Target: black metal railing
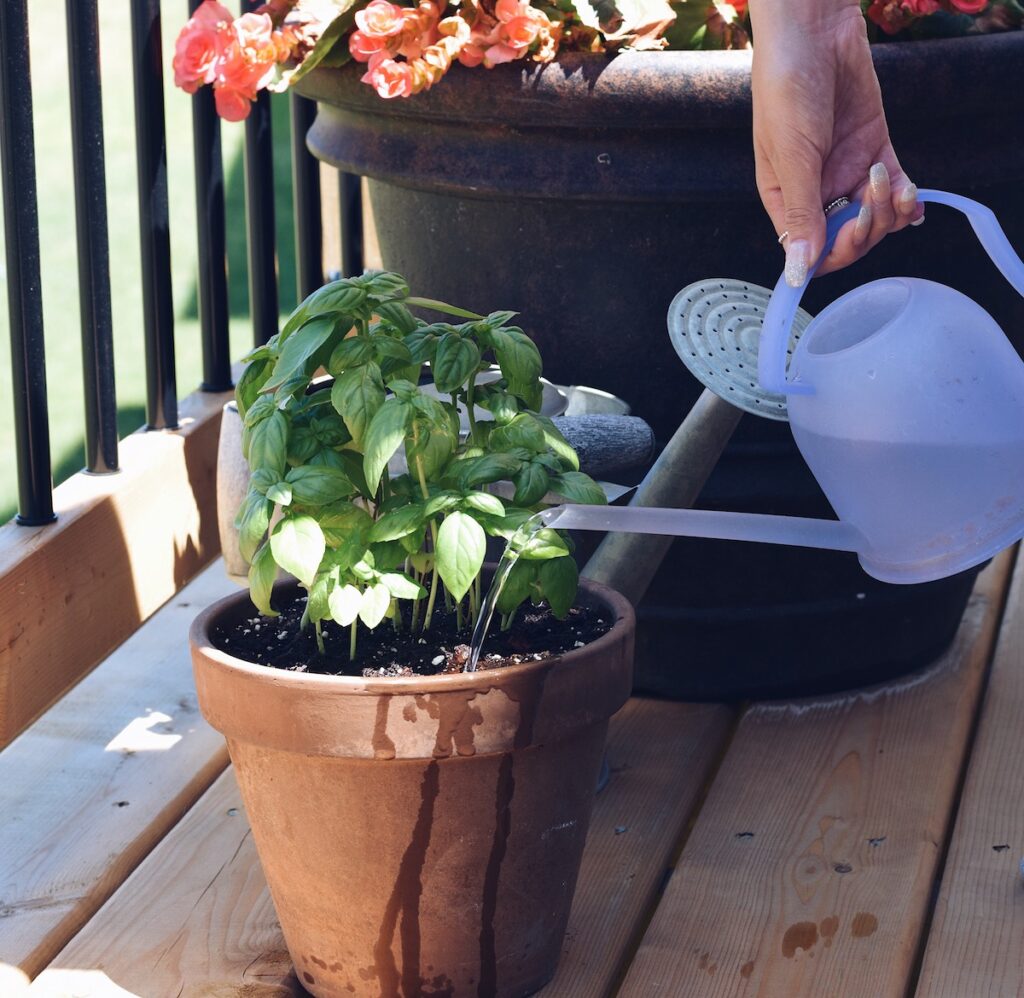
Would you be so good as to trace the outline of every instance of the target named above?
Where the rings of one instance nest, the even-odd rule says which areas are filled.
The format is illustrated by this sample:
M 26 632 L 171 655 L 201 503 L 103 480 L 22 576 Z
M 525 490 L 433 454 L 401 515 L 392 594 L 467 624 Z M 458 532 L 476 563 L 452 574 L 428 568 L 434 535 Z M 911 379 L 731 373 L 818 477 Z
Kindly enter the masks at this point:
M 17 523 L 35 526 L 54 521 L 46 381 L 27 0 L 0 0 L 0 142 L 13 378 L 12 388 L 18 492 Z M 114 365 L 97 0 L 66 0 L 85 409 L 86 471 L 101 474 L 118 470 L 117 410 Z M 130 0 L 146 379 L 146 429 L 174 429 L 178 423 L 160 4 L 159 0 Z M 198 252 L 197 296 L 203 361 L 201 390 L 216 392 L 231 389 L 226 237 L 227 225 L 220 125 L 209 88 L 192 97 Z M 270 98 L 263 93 L 245 123 L 245 192 L 250 314 L 255 344 L 266 342 L 278 327 L 278 282 L 274 211 L 274 179 Z M 292 125 L 292 181 L 298 294 L 302 297 L 323 283 L 320 167 L 305 146 L 305 135 L 315 116 L 315 104 L 295 95 L 290 98 Z M 342 273 L 357 273 L 363 270 L 362 219 L 359 178 L 340 174 Z M 181 14 L 194 12 L 201 0 L 188 0 Z M 241 0 L 242 12 L 258 7 L 258 0 Z

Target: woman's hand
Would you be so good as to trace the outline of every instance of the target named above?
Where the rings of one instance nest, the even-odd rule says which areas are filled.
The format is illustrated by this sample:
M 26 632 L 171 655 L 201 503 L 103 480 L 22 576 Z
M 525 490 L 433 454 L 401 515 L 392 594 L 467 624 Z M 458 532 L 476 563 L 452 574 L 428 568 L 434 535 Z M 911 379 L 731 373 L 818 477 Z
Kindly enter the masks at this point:
M 923 207 L 916 202 L 916 187 L 903 172 L 890 141 L 860 4 L 844 0 L 752 0 L 750 5 L 754 39 L 753 71 L 754 145 L 757 182 L 762 201 L 779 234 L 785 233 L 786 277 L 790 285 L 800 286 L 825 245 L 824 204 L 844 195 L 862 200 L 859 217 L 845 225 L 818 273 L 839 269 L 860 258 L 887 234 L 923 220 Z

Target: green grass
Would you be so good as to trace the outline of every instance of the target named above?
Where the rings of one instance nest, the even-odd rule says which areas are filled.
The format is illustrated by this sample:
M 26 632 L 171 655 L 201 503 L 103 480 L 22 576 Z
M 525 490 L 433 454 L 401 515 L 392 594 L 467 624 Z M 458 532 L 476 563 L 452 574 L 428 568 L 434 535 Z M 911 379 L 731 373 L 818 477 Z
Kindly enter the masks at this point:
M 84 410 L 81 369 L 81 348 L 64 1 L 34 0 L 29 5 L 42 280 L 51 445 L 55 483 L 82 469 Z M 145 386 L 130 37 L 126 3 L 99 5 L 100 15 L 108 219 L 119 426 L 122 437 L 144 423 Z M 170 66 L 173 43 L 187 7 L 181 0 L 162 2 L 166 122 L 178 394 L 183 397 L 197 387 L 201 379 L 201 350 L 196 287 L 197 262 L 190 98 L 173 87 Z M 226 189 L 232 356 L 241 356 L 251 343 L 247 283 L 242 149 L 243 125 L 223 123 L 222 134 Z M 288 98 L 274 97 L 275 216 L 278 239 L 281 310 L 286 313 L 295 303 L 294 242 L 292 227 Z M 7 520 L 16 509 L 16 480 L 6 279 L 0 280 L 0 477 L 0 518 Z M 0 239 L 0 266 L 4 248 Z

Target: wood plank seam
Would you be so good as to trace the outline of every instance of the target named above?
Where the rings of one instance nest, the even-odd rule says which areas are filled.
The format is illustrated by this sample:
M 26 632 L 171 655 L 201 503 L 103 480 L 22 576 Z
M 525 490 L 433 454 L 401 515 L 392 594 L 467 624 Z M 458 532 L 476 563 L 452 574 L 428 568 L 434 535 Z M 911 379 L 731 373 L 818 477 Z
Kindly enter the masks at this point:
M 976 741 L 996 655 L 1000 644 L 1000 634 L 1020 556 L 1020 545 L 1015 545 L 1009 558 L 1007 577 L 1011 582 L 1004 586 L 1000 594 L 996 614 L 997 626 L 996 635 L 989 648 L 981 685 L 981 691 L 974 706 L 973 716 L 962 756 L 951 808 L 948 813 L 927 907 L 915 949 L 915 955 L 909 971 L 905 993 L 906 998 L 912 998 L 916 994 L 924 963 L 925 952 L 935 916 L 935 911 L 949 856 L 949 852 L 962 802 L 968 772 Z
M 660 903 L 667 885 L 691 835 L 707 797 L 740 727 L 741 722 L 749 706 L 749 702 L 745 701 L 737 705 L 728 730 L 713 764 L 710 768 L 695 798 L 667 864 L 661 883 L 635 924 L 621 961 L 604 998 L 613 998 L 619 991 Z

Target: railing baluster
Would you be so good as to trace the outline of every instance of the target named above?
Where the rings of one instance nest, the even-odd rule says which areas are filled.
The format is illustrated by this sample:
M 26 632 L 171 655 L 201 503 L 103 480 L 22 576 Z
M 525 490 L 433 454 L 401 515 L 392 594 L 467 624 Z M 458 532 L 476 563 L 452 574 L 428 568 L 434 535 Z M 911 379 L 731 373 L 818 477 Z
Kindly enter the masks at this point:
M 298 297 L 301 301 L 324 283 L 319 161 L 306 148 L 306 135 L 316 116 L 316 103 L 293 93 L 290 99 L 292 139 L 292 168 L 297 280 Z
M 339 171 L 339 194 L 341 218 L 341 259 L 342 275 L 346 277 L 362 275 L 365 266 L 364 255 L 363 221 L 361 180 L 359 176 Z
M 174 345 L 174 321 L 171 276 L 160 11 L 159 0 L 131 0 L 131 18 L 140 229 L 147 386 L 147 429 L 177 428 L 178 419 Z
M 96 0 L 66 0 L 73 160 L 75 182 L 76 216 L 86 430 L 86 470 L 92 473 L 110 473 L 118 469 L 118 433 L 114 367 L 100 70 L 99 32 Z
M 0 163 L 3 173 L 3 201 L 12 361 L 12 379 L 19 501 L 18 524 L 33 526 L 53 522 L 52 480 L 46 388 L 33 125 L 26 0 L 0 0 Z
M 271 97 L 265 89 L 259 94 L 245 122 L 245 194 L 247 222 L 250 313 L 253 325 L 253 338 L 256 345 L 264 343 L 278 331 L 278 302 L 272 148 Z M 262 5 L 261 0 L 242 0 L 242 13 L 253 11 Z
M 213 392 L 227 391 L 232 388 L 226 260 L 225 200 L 221 134 L 212 91 L 209 87 L 202 87 L 192 97 L 193 137 L 196 196 L 199 280 L 198 297 L 203 355 L 203 378 L 201 390 Z M 189 12 L 194 13 L 203 0 L 189 0 Z

